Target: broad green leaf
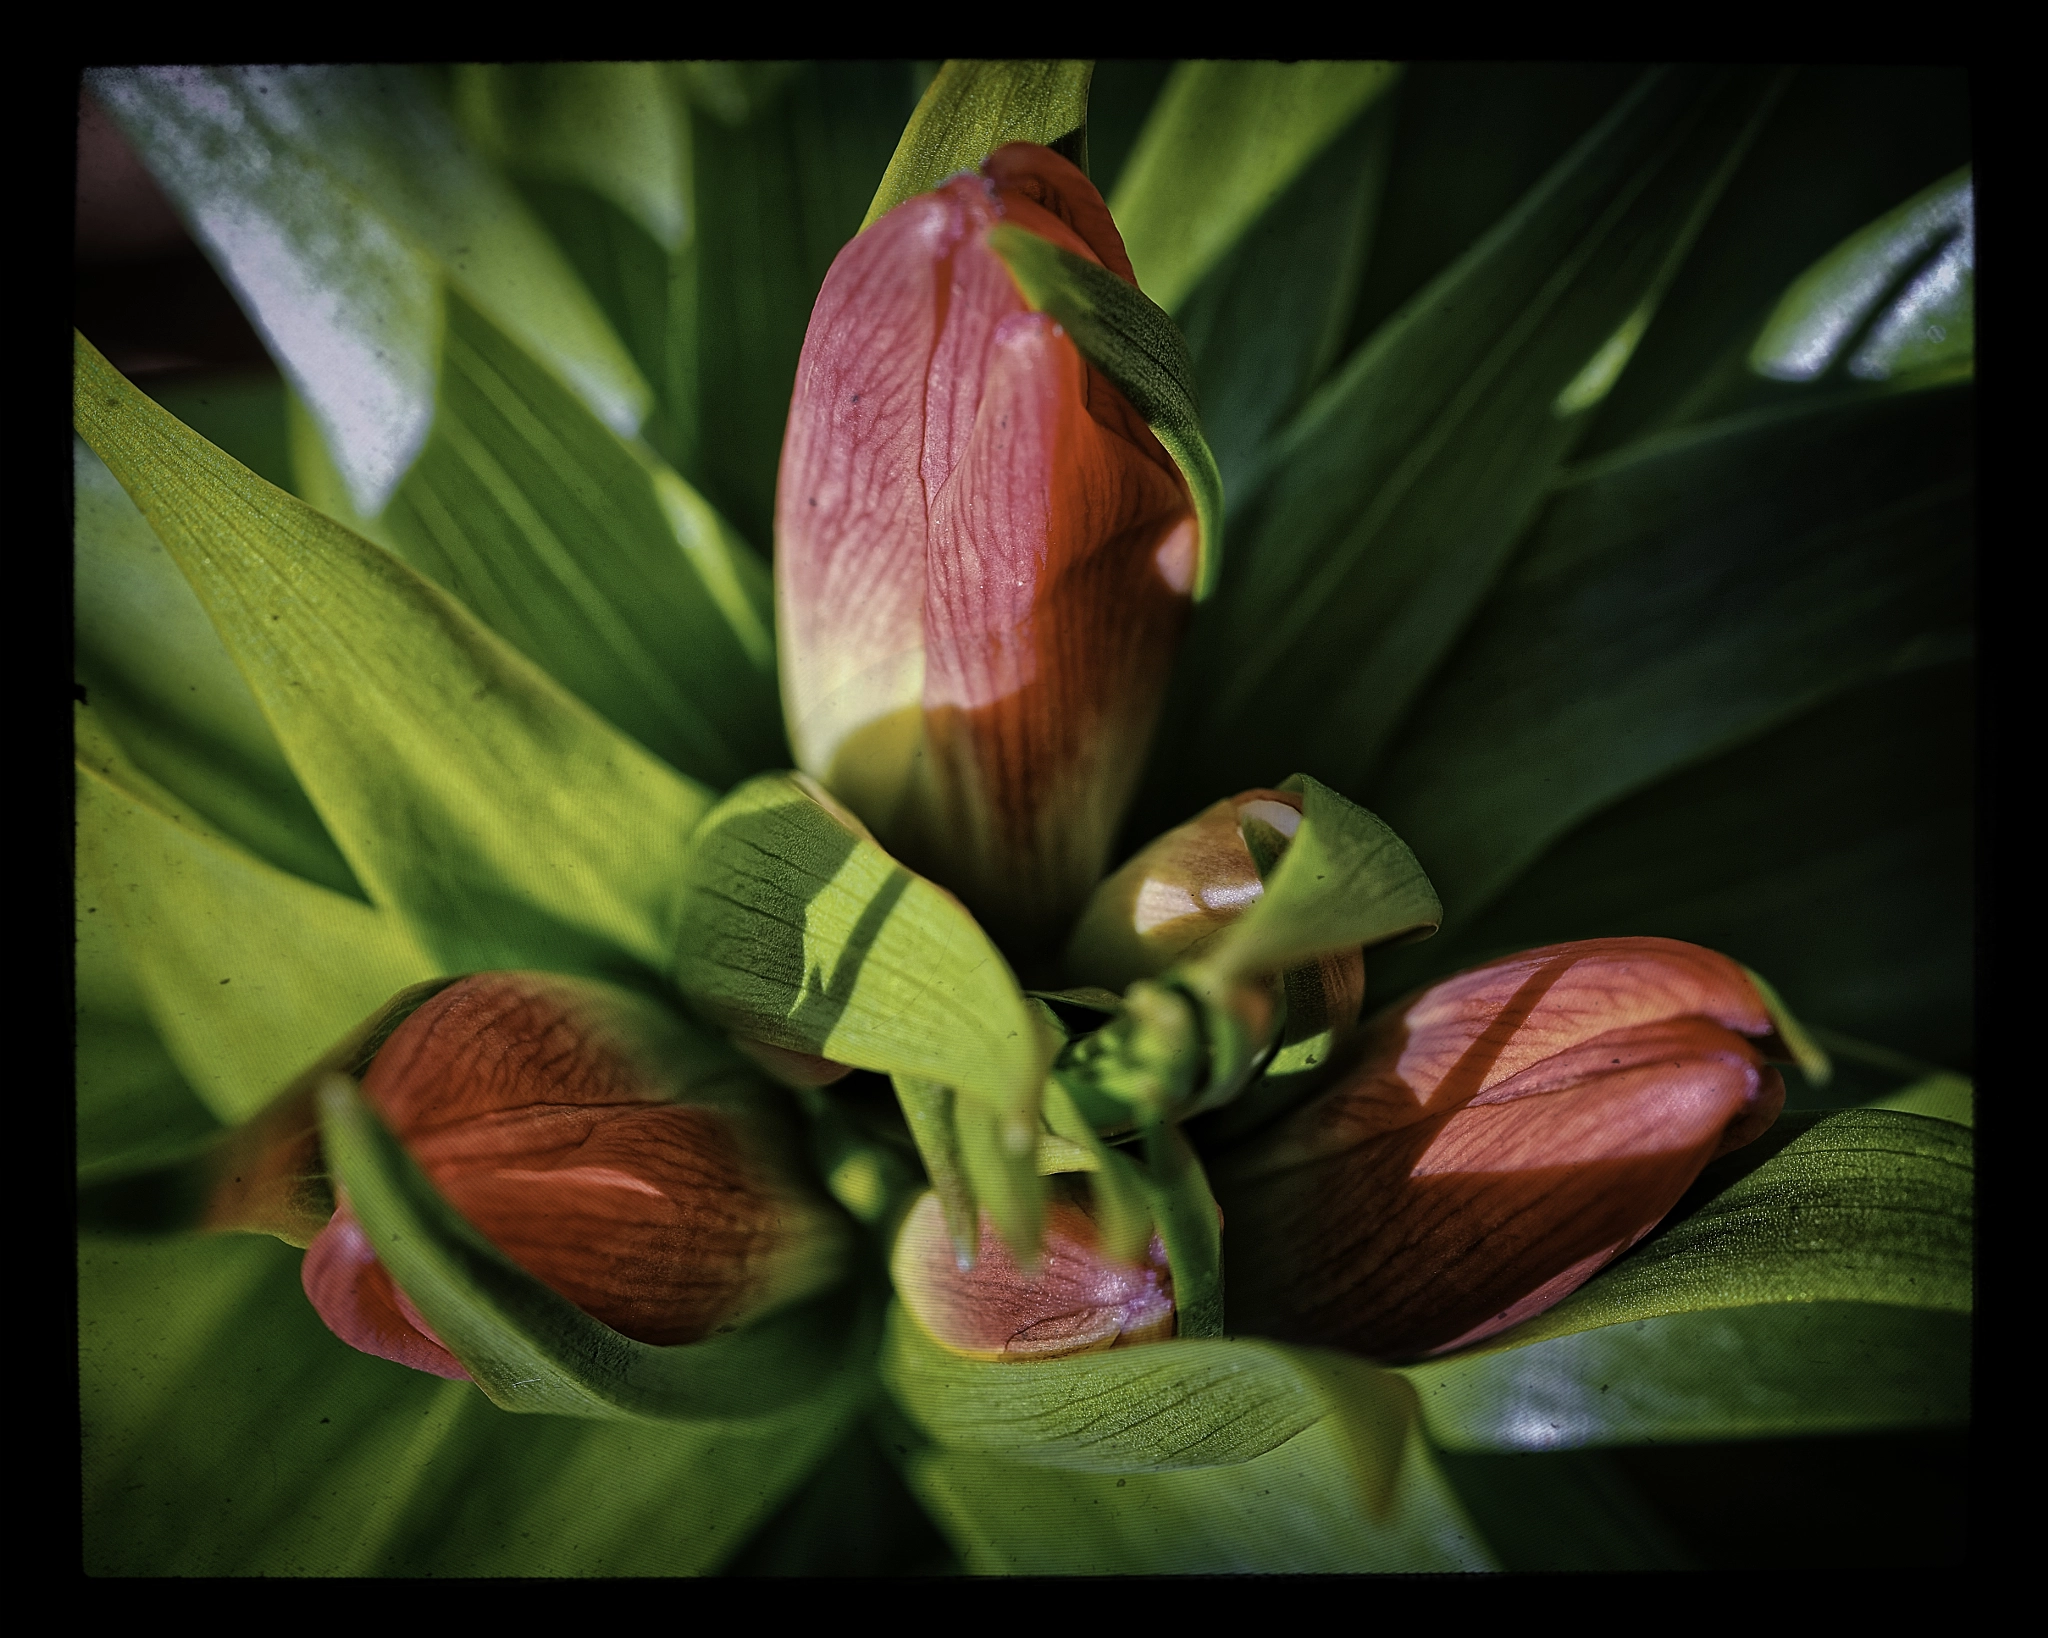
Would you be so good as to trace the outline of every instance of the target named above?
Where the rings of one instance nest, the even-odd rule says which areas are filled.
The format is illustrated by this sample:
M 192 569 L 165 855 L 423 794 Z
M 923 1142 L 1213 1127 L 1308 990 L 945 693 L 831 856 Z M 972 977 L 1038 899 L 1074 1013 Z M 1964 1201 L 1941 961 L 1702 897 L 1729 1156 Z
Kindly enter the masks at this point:
M 864 229 L 903 201 L 929 191 L 958 171 L 975 169 L 997 148 L 1017 140 L 1054 148 L 1087 170 L 1085 134 L 1091 61 L 982 61 L 957 59 L 947 63 L 925 91 L 904 131 L 860 226 Z
M 691 841 L 674 970 L 679 989 L 698 1011 L 742 1035 L 863 1068 L 943 1083 L 997 1115 L 1028 1166 L 1036 1142 L 1038 1098 L 1050 1050 L 1005 961 L 957 900 L 896 862 L 854 820 L 801 775 L 764 775 L 741 786 L 711 810 Z
M 1275 868 L 1266 875 L 1261 899 L 1203 950 L 1194 967 L 1222 983 L 1277 972 L 1332 951 L 1429 936 L 1444 914 L 1436 894 L 1409 847 L 1381 820 L 1307 775 L 1294 775 L 1279 788 L 1303 795 L 1301 822 Z
M 232 838 L 272 863 L 329 888 L 359 896 L 361 891 L 293 776 L 256 702 L 182 574 L 104 464 L 82 442 L 74 440 L 74 665 L 95 716 L 137 766 Z
M 396 913 L 446 970 L 626 960 L 665 970 L 674 946 L 678 858 L 709 796 L 606 725 L 412 570 L 317 512 L 257 479 L 150 403 L 80 339 L 76 407 L 79 430 L 127 489 L 191 584 L 255 694 L 298 779 L 374 904 Z
M 577 184 L 609 200 L 670 254 L 685 246 L 691 234 L 690 135 L 686 111 L 669 65 L 641 62 L 462 64 L 454 70 L 453 97 L 465 134 L 500 162 L 524 173 Z
M 697 453 L 682 472 L 751 542 L 770 542 L 778 462 L 801 348 L 820 287 L 834 259 L 861 226 L 862 214 L 910 113 L 911 86 L 902 64 L 849 62 L 799 65 L 739 103 L 738 118 L 699 116 L 692 122 L 698 226 L 694 292 L 675 311 L 691 310 L 699 401 Z
M 1424 945 L 1372 957 L 1372 984 L 1391 993 L 1504 953 L 1570 939 L 1657 933 L 1721 950 L 1769 977 L 1804 1021 L 1903 1047 L 1921 1060 L 1887 1068 L 1879 1088 L 1921 1073 L 1927 1063 L 1958 1062 L 1970 1051 L 1973 959 L 1972 686 L 1967 666 L 1945 663 L 1879 679 L 1713 760 L 1676 773 L 1583 823 L 1534 862 L 1491 908 Z M 1847 1048 L 1831 1033 L 1822 1038 L 1841 1069 Z
M 1210 791 L 1260 783 L 1277 764 L 1311 768 L 1335 787 L 1355 793 L 1486 593 L 1603 386 L 1613 380 L 1769 103 L 1774 82 L 1759 73 L 1674 71 L 1648 76 L 1506 218 L 1390 321 L 1322 388 L 1275 446 L 1276 475 L 1247 518 L 1209 619 L 1197 623 L 1155 767 L 1175 769 L 1173 811 Z
M 1886 1109 L 1943 1120 L 1966 1127 L 1974 1127 L 1974 1084 L 1969 1077 L 1939 1071 L 1864 1106 L 1873 1109 Z
M 1181 63 L 1159 97 L 1110 203 L 1142 286 L 1168 311 L 1174 311 L 1271 203 L 1347 124 L 1395 83 L 1399 70 L 1379 61 L 1292 63 L 1207 61 Z
M 358 511 L 375 516 L 423 445 L 433 414 L 444 289 L 457 289 L 577 391 L 610 426 L 636 432 L 649 406 L 649 390 L 609 325 L 554 245 L 499 177 L 478 161 L 418 71 L 386 68 L 184 68 L 96 69 L 90 87 L 122 124 L 232 287 L 322 428 Z
M 1396 1377 L 1361 1361 L 1246 1337 L 1141 1344 L 1054 1360 L 983 1363 L 941 1349 L 899 1303 L 891 1307 L 882 1354 L 884 1380 L 907 1415 L 942 1446 L 1033 1466 L 1125 1474 L 1237 1465 L 1261 1457 L 1327 1417 L 1347 1418 L 1377 1471 L 1395 1468 L 1413 1409 L 1413 1399 Z
M 506 1416 L 468 1384 L 445 1382 L 351 1350 L 324 1329 L 300 1289 L 298 1253 L 264 1236 L 159 1241 L 87 1239 L 80 1253 L 80 1348 L 85 1566 L 89 1574 L 131 1576 L 287 1576 L 680 1575 L 714 1570 L 830 1447 L 841 1424 L 803 1409 L 753 1425 L 698 1425 Z
M 1212 593 L 1221 567 L 1224 495 L 1220 473 L 1202 433 L 1194 392 L 1193 369 L 1184 339 L 1169 315 L 1111 271 L 1014 225 L 999 224 L 988 231 L 988 243 L 1004 261 L 1031 307 L 1048 313 L 1070 333 L 1079 349 L 1130 399 L 1177 464 L 1193 498 L 1200 530 L 1193 596 L 1199 602 Z
M 1439 1443 L 1477 1449 L 1538 1449 L 1647 1440 L 1751 1437 L 1957 1421 L 1967 1416 L 1973 1229 L 1971 1134 L 1950 1122 L 1895 1112 L 1858 1110 L 1784 1118 L 1766 1138 L 1710 1167 L 1667 1228 L 1548 1313 L 1466 1354 L 1406 1368 Z
M 1840 364 L 1851 377 L 1875 381 L 1921 369 L 1966 366 L 1974 351 L 1974 199 L 1970 170 L 1966 166 L 1848 238 L 1794 282 L 1764 325 L 1751 350 L 1750 365 L 1760 374 L 1780 380 L 1812 380 Z
M 1901 396 L 1829 409 L 1769 411 L 1617 453 L 1566 480 L 1512 575 L 1491 600 L 1373 784 L 1375 804 L 1425 858 L 1453 916 L 1470 917 L 1569 826 L 1658 776 L 1736 744 L 1837 691 L 1881 674 L 1931 639 L 1968 630 L 1972 450 L 1969 403 L 1958 393 Z
M 252 1113 L 292 1077 L 398 990 L 434 974 L 434 963 L 396 917 L 267 865 L 213 831 L 122 757 L 86 716 L 80 724 L 79 841 L 83 911 L 115 922 L 123 956 L 149 1015 L 183 1078 L 220 1120 L 232 1123 Z
M 785 760 L 775 679 L 771 602 L 766 567 L 697 494 L 646 446 L 613 432 L 458 294 L 449 300 L 438 413 L 433 433 L 379 522 L 408 563 L 455 595 L 486 624 L 605 718 L 690 776 L 720 787 Z
M 392 1277 L 493 1403 L 506 1410 L 605 1419 L 746 1422 L 810 1401 L 819 1416 L 843 1417 L 860 1393 L 858 1359 L 874 1321 L 857 1317 L 855 1298 L 825 1299 L 770 1317 L 737 1332 L 682 1346 L 650 1346 L 611 1330 L 513 1264 L 446 1203 L 345 1077 L 334 1076 L 317 1093 L 324 1146 L 335 1176 Z
M 1362 267 L 1374 242 L 1379 200 L 1393 145 L 1392 96 L 1378 95 L 1309 162 L 1222 259 L 1216 262 L 1174 312 L 1193 360 L 1204 433 L 1216 459 L 1226 495 L 1241 500 L 1259 487 L 1270 438 L 1318 385 L 1338 357 L 1358 292 Z
M 1121 1475 L 1049 1469 L 1000 1460 L 980 1451 L 912 1450 L 907 1457 L 908 1477 L 973 1573 L 1058 1575 L 1465 1571 L 1495 1568 L 1495 1561 L 1459 1504 L 1415 1422 L 1390 1441 L 1375 1402 L 1326 1416 L 1276 1448 L 1237 1466 Z

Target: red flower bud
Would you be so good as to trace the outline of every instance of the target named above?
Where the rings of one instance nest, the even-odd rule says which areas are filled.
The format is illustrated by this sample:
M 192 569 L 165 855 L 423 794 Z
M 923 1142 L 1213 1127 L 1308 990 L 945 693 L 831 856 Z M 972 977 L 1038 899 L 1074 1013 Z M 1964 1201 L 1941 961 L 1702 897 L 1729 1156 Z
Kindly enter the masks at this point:
M 1784 1084 L 1751 1040 L 1774 1034 L 1766 1005 L 1738 964 L 1711 951 L 1661 938 L 1618 938 L 1546 947 L 1469 970 L 1385 1010 L 1359 1032 L 1328 1090 L 1269 1130 L 1218 1180 L 1234 1232 L 1228 1244 L 1233 1319 L 1247 1328 L 1387 1359 L 1423 1356 L 1474 1343 L 1551 1307 L 1655 1227 L 1711 1159 L 1756 1138 L 1778 1115 Z
M 1057 1195 L 1049 1202 L 1038 1270 L 1022 1270 L 984 1213 L 977 1261 L 969 1271 L 959 1268 L 936 1193 L 926 1193 L 905 1218 L 891 1263 L 898 1296 L 929 1336 L 951 1352 L 979 1360 L 1040 1360 L 1169 1338 L 1175 1333 L 1172 1286 L 1164 1244 L 1155 1234 L 1143 1261 L 1135 1266 L 1113 1262 L 1101 1251 L 1095 1222 L 1077 1202 Z
M 430 998 L 389 1037 L 362 1078 L 363 1095 L 453 1207 L 521 1268 L 605 1324 L 639 1341 L 660 1345 L 688 1343 L 810 1294 L 838 1275 L 844 1247 L 845 1224 L 804 1177 L 772 1112 L 751 1095 L 750 1082 L 700 1071 L 697 1086 L 653 1005 L 601 984 L 549 975 L 496 973 L 462 979 Z M 308 1249 L 301 1276 L 308 1295 L 331 1330 L 358 1349 L 449 1377 L 467 1375 L 389 1278 L 345 1200 Z
M 1098 878 L 1142 760 L 1196 572 L 1197 528 L 1186 481 L 1139 414 L 1050 317 L 1032 310 L 986 236 L 998 222 L 1020 227 L 1136 283 L 1101 196 L 1076 167 L 1043 147 L 1011 143 L 982 166 L 895 208 L 845 248 L 826 277 L 803 348 L 783 452 L 777 502 L 776 577 L 785 712 L 799 764 L 838 793 L 897 855 L 956 892 L 1000 937 L 1030 949 L 1054 939 Z

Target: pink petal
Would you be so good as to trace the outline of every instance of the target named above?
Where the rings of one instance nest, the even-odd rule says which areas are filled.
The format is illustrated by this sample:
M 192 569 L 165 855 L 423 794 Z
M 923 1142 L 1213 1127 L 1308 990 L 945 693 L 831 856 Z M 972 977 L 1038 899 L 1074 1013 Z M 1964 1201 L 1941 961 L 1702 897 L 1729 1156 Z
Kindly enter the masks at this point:
M 470 1380 L 469 1373 L 412 1312 L 377 1259 L 359 1222 L 343 1205 L 307 1248 L 301 1271 L 302 1286 L 320 1318 L 337 1337 L 362 1352 L 451 1380 Z

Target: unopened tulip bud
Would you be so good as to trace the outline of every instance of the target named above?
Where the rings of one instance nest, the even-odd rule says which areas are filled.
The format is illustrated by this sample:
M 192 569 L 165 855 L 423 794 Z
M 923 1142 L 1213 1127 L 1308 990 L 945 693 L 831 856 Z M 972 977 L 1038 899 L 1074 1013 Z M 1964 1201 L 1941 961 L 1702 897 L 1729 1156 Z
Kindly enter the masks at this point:
M 1157 1234 L 1137 1264 L 1115 1262 L 1102 1251 L 1096 1222 L 1077 1202 L 1057 1196 L 1049 1202 L 1038 1270 L 1022 1269 L 984 1214 L 978 1255 L 972 1269 L 960 1269 L 937 1194 L 926 1193 L 908 1214 L 899 1233 L 891 1266 L 895 1287 L 905 1306 L 932 1339 L 953 1353 L 983 1361 L 1041 1360 L 1170 1338 L 1174 1333 L 1174 1303 L 1165 1247 Z
M 896 855 L 957 894 L 1011 949 L 1038 953 L 1059 936 L 1099 876 L 1144 755 L 1198 568 L 1198 528 L 1187 482 L 1141 416 L 1051 317 L 1033 310 L 987 236 L 999 223 L 1022 229 L 1135 284 L 1120 238 L 1097 191 L 1076 167 L 1043 147 L 1011 143 L 983 165 L 895 208 L 844 248 L 825 279 L 801 355 L 779 475 L 775 569 L 785 712 L 798 762 L 848 803 Z
M 430 998 L 389 1036 L 361 1078 L 362 1094 L 453 1208 L 520 1267 L 613 1330 L 650 1345 L 688 1344 L 811 1294 L 839 1276 L 848 1233 L 844 1220 L 807 1180 L 776 1110 L 756 1082 L 710 1063 L 652 1003 L 600 983 L 542 974 L 494 973 L 463 978 Z M 447 1376 L 466 1375 L 380 1265 L 345 1199 L 307 1251 L 302 1277 L 307 1293 L 330 1328 L 358 1349 Z
M 1710 1160 L 1759 1136 L 1782 1108 L 1784 1085 L 1755 1043 L 1775 1034 L 1767 1006 L 1738 964 L 1709 950 L 1660 938 L 1614 938 L 1541 948 L 1457 975 L 1382 1013 L 1356 1035 L 1328 1090 L 1257 1137 L 1217 1178 L 1233 1232 L 1227 1246 L 1233 1321 L 1246 1328 L 1381 1358 L 1413 1358 L 1472 1344 L 1557 1303 L 1656 1226 Z

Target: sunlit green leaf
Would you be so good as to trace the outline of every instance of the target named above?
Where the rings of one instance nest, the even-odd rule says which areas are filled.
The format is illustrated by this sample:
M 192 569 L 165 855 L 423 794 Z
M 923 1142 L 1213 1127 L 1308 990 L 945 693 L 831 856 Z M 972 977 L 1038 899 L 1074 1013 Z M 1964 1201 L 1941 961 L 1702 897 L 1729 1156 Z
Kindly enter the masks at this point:
M 647 448 L 612 432 L 457 294 L 449 302 L 439 411 L 433 433 L 380 521 L 409 563 L 455 595 L 483 621 L 599 713 L 686 773 L 719 787 L 785 759 L 774 678 L 771 602 L 765 565 L 681 479 Z
M 359 511 L 375 515 L 422 446 L 432 418 L 444 287 L 457 288 L 578 391 L 609 425 L 636 432 L 649 404 L 648 388 L 602 315 L 552 243 L 501 179 L 479 163 L 418 71 L 383 68 L 199 68 L 97 69 L 91 88 L 123 124 L 249 311 L 321 426 Z
M 1172 312 L 1277 196 L 1366 105 L 1386 92 L 1398 77 L 1394 65 L 1376 62 L 1294 63 L 1207 61 L 1182 63 L 1163 90 L 1110 202 L 1141 285 L 1163 307 Z
M 96 717 L 136 765 L 222 831 L 273 864 L 338 891 L 360 896 L 360 889 L 299 786 L 251 693 L 177 566 L 102 462 L 81 442 L 74 443 L 74 663 Z
M 863 229 L 899 203 L 932 189 L 956 172 L 977 168 L 996 148 L 1017 140 L 1053 147 L 1086 168 L 1085 131 L 1092 63 L 1079 60 L 988 61 L 956 59 L 942 67 L 916 107 L 860 225 Z
M 1668 1227 L 1547 1314 L 1463 1355 L 1407 1368 L 1438 1442 L 1476 1449 L 1538 1449 L 1647 1440 L 1747 1437 L 1956 1422 L 1968 1416 L 1973 1202 L 1971 1133 L 1946 1121 L 1887 1110 L 1784 1117 L 1769 1136 L 1709 1168 Z
M 112 919 L 149 1016 L 185 1080 L 223 1122 L 245 1118 L 357 1022 L 405 986 L 434 974 L 434 964 L 397 918 L 267 865 L 212 831 L 121 756 L 86 717 L 80 726 L 79 811 L 80 867 L 87 914 Z
M 592 961 L 591 942 L 660 970 L 673 951 L 677 858 L 709 797 L 603 723 L 412 571 L 312 509 L 255 478 L 151 404 L 80 340 L 76 407 L 79 429 L 127 489 L 188 579 L 251 686 L 295 773 L 373 902 L 396 911 L 447 970 L 534 964 L 568 932 L 585 940 L 576 959 Z

